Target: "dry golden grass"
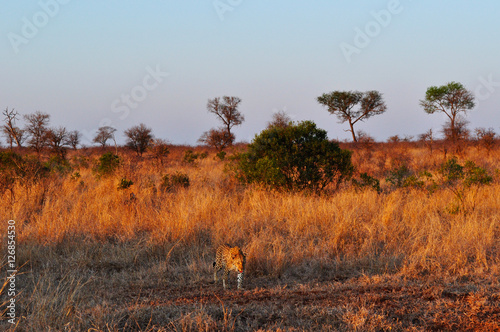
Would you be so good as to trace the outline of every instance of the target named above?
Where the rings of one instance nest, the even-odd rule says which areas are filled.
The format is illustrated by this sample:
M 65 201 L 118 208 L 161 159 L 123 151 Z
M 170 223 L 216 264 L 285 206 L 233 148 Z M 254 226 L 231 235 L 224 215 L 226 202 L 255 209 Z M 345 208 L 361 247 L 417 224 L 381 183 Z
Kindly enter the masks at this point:
M 499 148 L 488 153 L 471 146 L 458 155 L 460 161 L 472 160 L 495 176 L 493 184 L 466 190 L 464 200 L 470 208 L 456 211 L 457 199 L 450 189 L 441 189 L 432 193 L 419 189 L 392 189 L 382 180 L 383 193 L 344 186 L 337 192 L 319 196 L 296 193 L 283 193 L 239 185 L 224 170 L 224 162 L 215 159 L 213 150 L 195 166 L 181 162 L 185 148 L 174 147 L 164 166 L 156 165 L 150 158 L 139 159 L 124 151 L 119 153 L 123 161 L 118 171 L 109 178 L 97 178 L 90 169 L 100 155 L 92 151 L 74 151 L 69 158 L 86 156 L 90 167 L 76 167 L 66 175 L 54 174 L 31 186 L 15 185 L 13 201 L 8 191 L 3 193 L 0 210 L 4 220 L 16 219 L 18 267 L 24 264 L 18 278 L 18 331 L 65 330 L 129 331 L 204 330 L 356 330 L 500 329 L 500 213 Z M 354 148 L 353 161 L 359 171 L 383 179 L 389 170 L 404 164 L 414 170 L 435 173 L 445 157 L 444 149 L 429 150 L 414 144 L 400 143 Z M 212 263 L 217 245 L 225 242 L 242 247 L 247 256 L 245 291 L 223 290 L 212 282 Z M 190 178 L 190 188 L 167 192 L 159 190 L 163 174 L 185 172 Z M 116 189 L 121 178 L 132 180 L 134 184 L 125 190 Z M 13 328 L 4 321 L 0 327 Z M 80 178 L 70 177 L 78 171 Z M 1 251 L 6 252 L 4 240 Z

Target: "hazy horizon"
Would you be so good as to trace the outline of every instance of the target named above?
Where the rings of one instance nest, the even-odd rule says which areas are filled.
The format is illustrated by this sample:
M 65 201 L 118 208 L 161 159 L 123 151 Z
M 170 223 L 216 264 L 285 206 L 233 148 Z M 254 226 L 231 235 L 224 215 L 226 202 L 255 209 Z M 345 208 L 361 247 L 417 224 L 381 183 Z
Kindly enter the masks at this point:
M 350 2 L 252 1 L 239 0 L 120 2 L 42 0 L 4 3 L 0 52 L 3 62 L 1 71 L 0 108 L 16 108 L 22 115 L 39 111 L 51 114 L 51 126 L 63 126 L 81 131 L 88 139 L 100 125 L 110 125 L 118 129 L 118 141 L 123 143 L 122 131 L 141 122 L 152 128 L 155 136 L 177 144 L 195 144 L 203 132 L 220 124 L 206 109 L 207 99 L 225 95 L 242 98 L 240 109 L 247 121 L 234 129 L 237 141 L 249 141 L 264 128 L 274 112 L 284 110 L 295 120 L 312 120 L 333 139 L 351 139 L 346 124 L 342 124 L 315 100 L 321 94 L 336 90 L 380 90 L 387 105 L 387 112 L 355 126 L 381 142 L 394 135 L 416 136 L 432 128 L 438 133 L 446 119 L 442 114 L 427 115 L 419 105 L 428 87 L 454 81 L 460 82 L 476 96 L 476 107 L 467 116 L 470 128 L 485 127 L 500 132 L 500 69 L 498 64 L 500 25 L 498 18 L 500 3 L 491 0 L 474 3 L 466 1 L 368 1 Z

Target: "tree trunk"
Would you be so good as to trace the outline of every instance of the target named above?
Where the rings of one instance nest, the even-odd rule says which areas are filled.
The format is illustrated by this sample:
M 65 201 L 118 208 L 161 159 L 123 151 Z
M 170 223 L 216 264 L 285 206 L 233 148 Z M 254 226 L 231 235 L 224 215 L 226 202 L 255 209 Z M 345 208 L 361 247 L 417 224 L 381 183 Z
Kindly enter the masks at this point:
M 357 138 L 355 134 L 354 127 L 352 122 L 350 118 L 349 120 L 350 130 L 352 134 L 353 140 L 355 142 L 357 142 Z

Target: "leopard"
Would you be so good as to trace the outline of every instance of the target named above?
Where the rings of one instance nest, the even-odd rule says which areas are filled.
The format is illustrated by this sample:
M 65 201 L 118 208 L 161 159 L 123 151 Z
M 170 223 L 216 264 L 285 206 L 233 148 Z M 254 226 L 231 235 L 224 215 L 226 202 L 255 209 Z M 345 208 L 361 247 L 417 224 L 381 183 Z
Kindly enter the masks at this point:
M 226 281 L 231 270 L 238 272 L 237 279 L 237 288 L 238 290 L 242 289 L 244 271 L 246 262 L 246 258 L 239 246 L 231 247 L 225 243 L 224 245 L 220 245 L 217 249 L 215 262 L 213 262 L 214 272 L 214 281 L 217 282 L 218 281 L 217 274 L 219 270 L 224 269 L 224 272 L 222 280 L 223 284 L 223 288 L 226 289 Z

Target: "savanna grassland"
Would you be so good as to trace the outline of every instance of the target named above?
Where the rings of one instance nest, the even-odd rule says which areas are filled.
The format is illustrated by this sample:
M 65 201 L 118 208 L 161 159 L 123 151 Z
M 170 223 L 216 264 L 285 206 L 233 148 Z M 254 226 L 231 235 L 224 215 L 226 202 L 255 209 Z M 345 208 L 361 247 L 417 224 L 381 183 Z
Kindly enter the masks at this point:
M 68 152 L 66 163 L 52 167 L 48 174 L 38 177 L 34 168 L 2 188 L 0 212 L 4 226 L 10 218 L 16 221 L 16 263 L 19 271 L 16 280 L 16 325 L 8 324 L 6 313 L 6 287 L 2 288 L 3 314 L 0 328 L 21 331 L 190 331 L 317 330 L 333 331 L 430 330 L 500 330 L 500 149 L 497 144 L 491 151 L 471 143 L 465 144 L 457 152 L 438 143 L 432 146 L 401 142 L 341 146 L 353 150 L 352 161 L 356 168 L 357 185 L 348 182 L 320 194 L 283 192 L 239 184 L 227 169 L 230 161 L 217 159 L 215 150 L 198 147 L 185 159 L 187 147 L 171 147 L 169 156 L 161 163 L 147 153 L 141 158 L 125 150 L 118 150 L 120 162 L 116 170 L 107 176 L 96 174 L 96 165 L 104 151 L 100 149 L 83 149 Z M 235 275 L 230 276 L 229 289 L 223 290 L 221 284 L 214 284 L 212 264 L 216 246 L 222 242 L 240 246 L 247 255 L 244 290 L 236 290 Z M 454 181 L 445 184 L 442 166 L 453 154 L 460 166 L 471 160 L 493 177 L 489 183 Z M 4 277 L 7 269 L 7 226 L 2 227 L 2 272 Z M 363 184 L 359 177 L 362 172 L 379 181 L 380 190 L 370 181 Z M 182 179 L 179 183 L 166 183 L 165 174 Z M 245 148 L 237 145 L 228 155 Z

